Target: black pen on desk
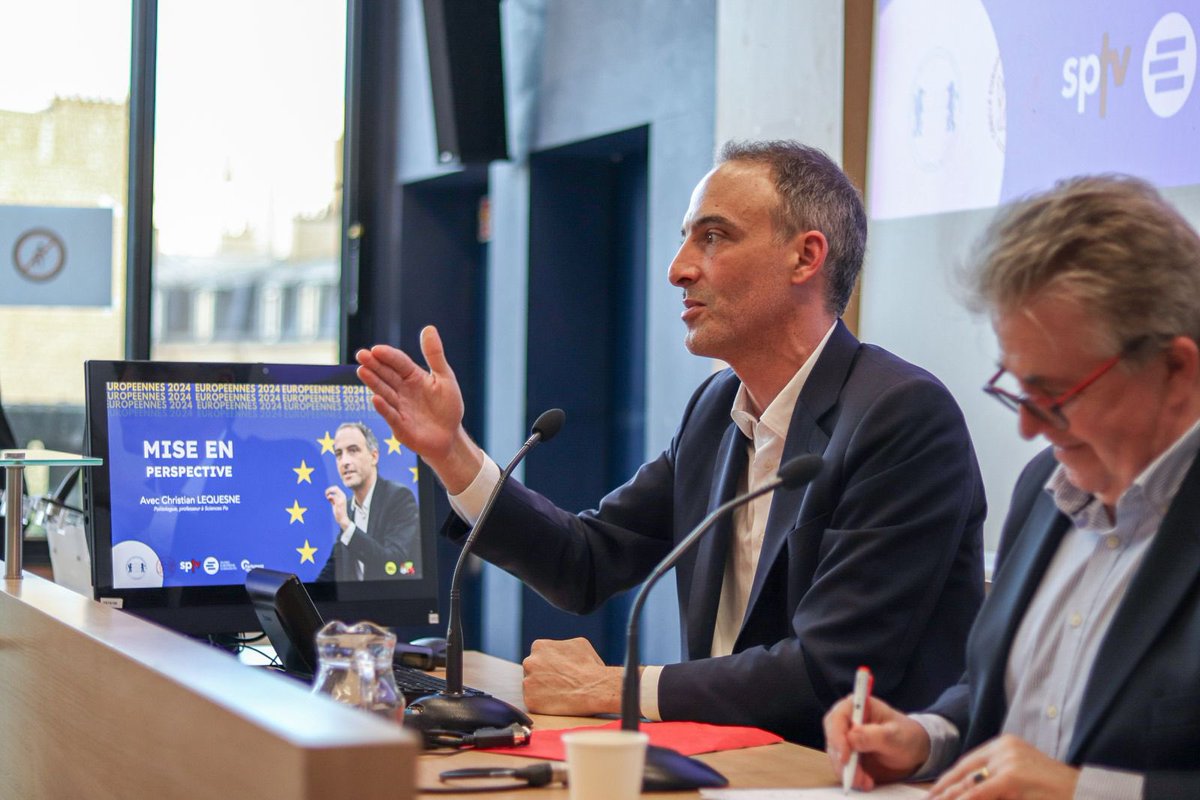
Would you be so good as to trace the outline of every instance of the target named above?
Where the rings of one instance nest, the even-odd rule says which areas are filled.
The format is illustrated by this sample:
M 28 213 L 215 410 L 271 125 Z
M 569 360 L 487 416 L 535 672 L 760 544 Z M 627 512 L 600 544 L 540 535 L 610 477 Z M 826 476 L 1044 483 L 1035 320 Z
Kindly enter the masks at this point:
M 551 783 L 566 783 L 566 766 L 555 762 L 544 762 L 521 768 L 493 767 L 480 767 L 451 770 L 440 773 L 439 777 L 443 781 L 507 777 L 513 777 L 525 781 L 531 787 L 545 786 Z
M 863 723 L 866 706 L 868 702 L 873 681 L 872 672 L 865 666 L 860 666 L 856 672 L 853 690 L 851 722 L 854 727 Z M 851 752 L 849 759 L 843 770 L 842 781 L 843 794 L 848 794 L 858 767 L 859 754 L 856 750 Z

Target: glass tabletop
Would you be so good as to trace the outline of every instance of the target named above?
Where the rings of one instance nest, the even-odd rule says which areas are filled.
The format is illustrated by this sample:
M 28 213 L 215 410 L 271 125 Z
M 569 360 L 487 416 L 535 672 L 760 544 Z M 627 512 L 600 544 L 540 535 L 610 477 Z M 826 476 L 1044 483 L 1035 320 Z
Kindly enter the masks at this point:
M 0 450 L 0 467 L 25 466 L 37 465 L 42 466 L 96 466 L 102 464 L 102 459 L 98 458 L 45 449 L 17 449 Z

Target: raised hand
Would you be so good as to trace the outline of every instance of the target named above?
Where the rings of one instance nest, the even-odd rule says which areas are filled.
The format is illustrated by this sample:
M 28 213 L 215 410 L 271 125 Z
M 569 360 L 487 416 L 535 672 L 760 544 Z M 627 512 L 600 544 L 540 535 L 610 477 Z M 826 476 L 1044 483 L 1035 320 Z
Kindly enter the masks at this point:
M 403 351 L 385 344 L 358 351 L 356 358 L 359 363 L 358 376 L 374 394 L 373 404 L 400 443 L 419 454 L 436 473 L 451 494 L 460 493 L 474 479 L 483 461 L 482 451 L 469 438 L 462 426 L 464 403 L 460 388 L 445 355 L 440 337 L 433 326 L 426 326 L 421 333 L 421 350 L 429 369 L 425 370 Z
M 325 491 L 325 497 L 330 504 L 334 519 L 339 529 L 334 538 L 341 535 L 341 531 L 345 529 L 350 523 L 348 514 L 346 497 L 341 488 L 337 486 L 330 486 Z

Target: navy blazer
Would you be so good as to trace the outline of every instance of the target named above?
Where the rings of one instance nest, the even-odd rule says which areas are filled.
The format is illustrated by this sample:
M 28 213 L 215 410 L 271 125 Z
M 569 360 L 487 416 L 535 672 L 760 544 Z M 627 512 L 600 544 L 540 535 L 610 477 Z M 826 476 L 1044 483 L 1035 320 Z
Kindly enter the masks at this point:
M 733 525 L 728 516 L 675 567 L 686 661 L 665 667 L 658 688 L 662 718 L 760 726 L 809 746 L 822 747 L 821 718 L 831 703 L 850 690 L 856 666 L 867 664 L 874 670 L 876 693 L 903 708 L 923 707 L 961 675 L 965 638 L 982 598 L 981 526 L 985 511 L 981 479 L 962 414 L 948 392 L 933 376 L 877 347 L 860 344 L 839 321 L 799 396 L 784 449 L 783 461 L 809 452 L 823 455 L 824 469 L 807 488 L 775 491 L 748 606 L 732 656 L 708 657 Z M 668 448 L 600 502 L 599 509 L 572 515 L 514 481 L 499 496 L 486 535 L 477 539 L 475 552 L 526 582 L 556 606 L 579 613 L 589 612 L 613 594 L 641 583 L 660 560 L 713 508 L 734 495 L 748 460 L 745 440 L 729 417 L 740 380 L 729 369 L 712 376 L 696 391 Z M 445 532 L 461 538 L 467 527 L 453 514 Z
M 1099 766 L 1146 773 L 1145 798 L 1200 798 L 1200 464 L 1200 459 L 1193 463 L 1117 609 L 1086 680 L 1076 726 L 1066 758 L 1068 764 Z M 1020 476 L 1004 528 L 991 592 L 969 637 L 966 676 L 929 710 L 948 718 L 964 731 L 963 752 L 999 734 L 1007 713 L 1004 679 L 1008 656 L 1017 628 L 1070 523 L 1043 488 L 1057 464 L 1049 448 L 1033 459 Z
M 415 571 L 411 577 L 419 577 L 422 571 L 420 547 L 418 506 L 412 491 L 403 485 L 377 477 L 366 531 L 357 529 L 348 546 L 341 543 L 340 533 L 335 537 L 333 549 L 317 580 L 353 581 L 357 579 L 356 560 L 364 563 L 364 580 L 384 580 L 401 576 L 399 570 L 389 575 L 386 566 L 391 561 L 398 569 L 405 561 L 413 561 Z M 353 519 L 353 510 L 348 501 L 347 511 Z

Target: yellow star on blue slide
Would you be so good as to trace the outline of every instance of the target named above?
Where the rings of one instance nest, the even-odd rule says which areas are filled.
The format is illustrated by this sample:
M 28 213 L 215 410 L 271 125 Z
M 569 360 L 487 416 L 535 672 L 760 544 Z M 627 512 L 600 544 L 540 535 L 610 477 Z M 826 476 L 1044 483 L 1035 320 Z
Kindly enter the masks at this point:
M 300 467 L 291 469 L 298 474 L 297 483 L 298 484 L 302 482 L 312 483 L 311 474 L 314 470 L 314 468 L 307 467 L 306 462 L 302 459 Z
M 326 431 L 323 438 L 316 440 L 321 446 L 320 454 L 323 454 L 327 452 L 332 453 L 334 452 L 334 440 L 330 435 L 328 431 Z
M 390 454 L 394 452 L 398 454 L 401 452 L 401 447 L 400 443 L 394 435 L 384 440 L 388 447 L 387 453 Z
M 418 480 L 418 471 L 417 467 L 408 467 L 412 474 L 412 480 L 415 484 Z
M 297 500 L 293 500 L 293 506 L 285 509 L 290 516 L 289 525 L 297 521 L 304 523 L 303 515 L 308 509 L 305 507 L 300 507 Z
M 300 562 L 302 564 L 306 562 L 315 564 L 314 555 L 317 551 L 317 548 L 311 546 L 307 538 L 304 542 L 304 546 L 300 548 L 296 548 L 296 551 L 301 555 Z

